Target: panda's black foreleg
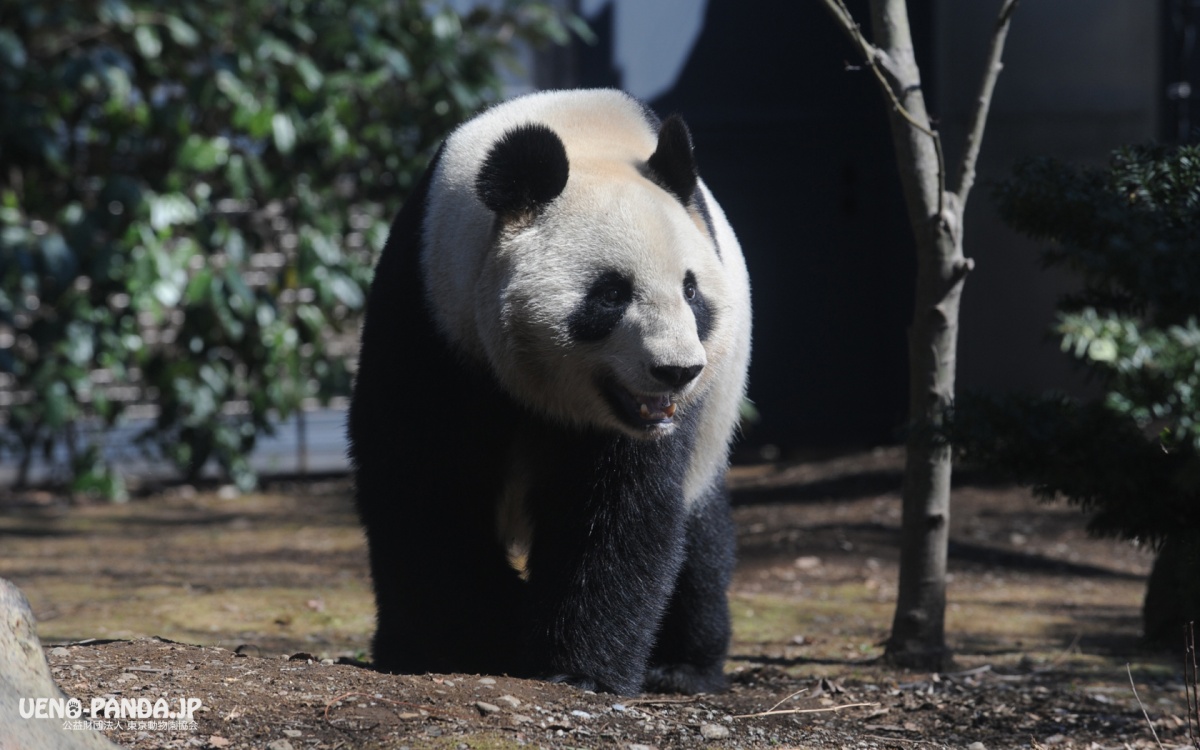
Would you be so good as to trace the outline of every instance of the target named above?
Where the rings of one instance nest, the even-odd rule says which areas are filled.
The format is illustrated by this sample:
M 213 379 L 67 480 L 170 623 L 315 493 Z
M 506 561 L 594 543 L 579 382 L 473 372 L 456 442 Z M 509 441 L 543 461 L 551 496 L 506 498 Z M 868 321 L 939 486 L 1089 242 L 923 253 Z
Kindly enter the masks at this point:
M 547 466 L 552 467 L 530 494 L 535 530 L 528 560 L 531 619 L 528 653 L 533 676 L 570 683 L 582 688 L 634 695 L 641 691 L 659 622 L 683 560 L 685 525 L 680 457 L 688 455 L 669 439 L 652 442 L 608 438 L 606 442 L 578 438 L 548 446 Z
M 723 670 L 731 635 L 731 627 L 727 591 L 735 561 L 735 533 L 730 511 L 728 492 L 720 480 L 697 504 L 687 521 L 686 556 L 656 641 L 645 683 L 646 691 L 694 694 L 720 692 L 728 686 Z
M 464 672 L 491 674 L 515 673 L 521 669 L 512 644 L 521 640 L 519 613 L 524 586 L 494 540 L 494 532 L 469 508 L 455 502 L 460 496 L 444 494 L 424 496 L 417 502 L 399 506 L 405 514 L 396 513 L 395 523 L 368 525 L 369 550 L 377 604 L 377 628 L 372 644 L 373 665 L 381 671 L 403 673 L 441 673 Z

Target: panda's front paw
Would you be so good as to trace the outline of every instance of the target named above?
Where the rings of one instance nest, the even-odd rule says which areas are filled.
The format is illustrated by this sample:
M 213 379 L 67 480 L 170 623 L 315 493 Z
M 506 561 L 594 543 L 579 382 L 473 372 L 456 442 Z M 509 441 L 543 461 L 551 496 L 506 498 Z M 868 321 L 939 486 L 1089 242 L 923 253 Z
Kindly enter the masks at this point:
M 651 667 L 646 674 L 644 688 L 645 692 L 691 694 L 724 692 L 728 687 L 728 680 L 719 665 L 705 670 L 688 664 L 679 665 L 663 665 Z
M 572 673 L 560 673 L 544 678 L 547 682 L 568 684 L 580 689 L 600 693 L 609 693 L 619 695 L 635 695 L 640 693 L 640 681 L 633 677 L 623 681 L 619 678 L 611 682 L 587 675 Z
M 547 682 L 571 685 L 580 689 L 596 692 L 611 692 L 595 679 L 583 675 L 571 674 L 557 674 L 544 678 Z

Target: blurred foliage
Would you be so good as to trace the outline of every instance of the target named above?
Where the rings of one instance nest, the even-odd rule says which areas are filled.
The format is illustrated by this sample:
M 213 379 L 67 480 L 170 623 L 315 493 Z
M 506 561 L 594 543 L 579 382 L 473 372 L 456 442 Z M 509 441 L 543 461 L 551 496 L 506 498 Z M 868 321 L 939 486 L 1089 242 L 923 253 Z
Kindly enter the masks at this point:
M 1081 290 L 1060 300 L 1057 331 L 1063 350 L 1088 370 L 1103 396 L 1084 403 L 1058 396 L 965 396 L 956 403 L 950 436 L 962 458 L 998 470 L 1048 499 L 1061 496 L 1091 513 L 1089 530 L 1100 535 L 1139 540 L 1162 548 L 1151 578 L 1145 616 L 1148 637 L 1177 637 L 1177 624 L 1200 616 L 1200 324 L 1200 146 L 1149 146 L 1124 148 L 1113 155 L 1107 168 L 1078 167 L 1051 160 L 1028 161 L 997 191 L 1002 216 L 1013 228 L 1050 243 L 1043 256 L 1047 264 L 1071 269 L 1083 281 Z
M 443 3 L 420 0 L 62 0 L 52 3 L 0 0 L 0 378 L 24 397 L 7 406 L 0 449 L 20 458 L 23 478 L 31 456 L 66 442 L 74 487 L 118 496 L 122 484 L 96 447 L 78 437 L 81 419 L 115 424 L 135 383 L 159 408 L 159 418 L 140 440 L 149 452 L 170 459 L 191 480 L 211 458 L 243 488 L 256 480 L 246 460 L 257 438 L 311 397 L 326 399 L 350 390 L 346 361 L 327 348 L 332 336 L 353 327 L 392 214 L 418 178 L 431 149 L 447 131 L 501 94 L 500 64 L 513 64 L 513 41 L 564 43 L 577 19 L 565 19 L 543 3 L 503 0 L 460 16 Z

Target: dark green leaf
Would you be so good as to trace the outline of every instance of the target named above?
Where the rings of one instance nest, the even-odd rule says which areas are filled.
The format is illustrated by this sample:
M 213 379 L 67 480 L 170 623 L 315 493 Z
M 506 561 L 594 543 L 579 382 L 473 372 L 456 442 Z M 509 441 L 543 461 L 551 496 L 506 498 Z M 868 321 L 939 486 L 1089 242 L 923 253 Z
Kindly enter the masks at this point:
M 192 47 L 198 44 L 200 40 L 200 35 L 194 28 L 180 17 L 171 15 L 167 17 L 165 21 L 168 31 L 173 41 L 185 47 Z
M 150 26 L 142 25 L 135 28 L 135 38 L 137 42 L 138 48 L 143 57 L 150 59 L 157 58 L 162 50 L 162 43 L 157 30 Z
M 25 67 L 27 59 L 25 48 L 20 39 L 10 29 L 0 29 L 0 66 L 18 69 Z
M 280 153 L 287 154 L 291 152 L 295 144 L 296 136 L 295 126 L 290 116 L 283 112 L 276 112 L 272 117 L 272 128 L 275 146 Z

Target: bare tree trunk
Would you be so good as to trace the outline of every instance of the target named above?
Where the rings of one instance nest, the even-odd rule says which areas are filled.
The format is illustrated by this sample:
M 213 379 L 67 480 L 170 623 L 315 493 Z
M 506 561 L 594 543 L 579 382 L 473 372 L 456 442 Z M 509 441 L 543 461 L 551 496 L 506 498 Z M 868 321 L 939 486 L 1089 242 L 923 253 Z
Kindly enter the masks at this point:
M 945 585 L 950 512 L 951 454 L 949 447 L 935 442 L 931 435 L 954 398 L 959 305 L 964 280 L 974 264 L 962 254 L 962 222 L 966 201 L 974 181 L 976 162 L 1010 21 L 1018 0 L 1004 0 L 991 42 L 991 48 L 959 168 L 959 180 L 953 192 L 946 187 L 946 166 L 940 139 L 927 114 L 912 42 L 906 0 L 870 0 L 873 42 L 866 40 L 842 0 L 821 0 L 860 50 L 890 101 L 889 118 L 904 195 L 917 250 L 917 273 L 914 316 L 909 331 L 909 417 L 911 426 L 904 479 L 899 592 L 886 658 L 898 665 L 943 670 L 952 659 L 944 637 Z

